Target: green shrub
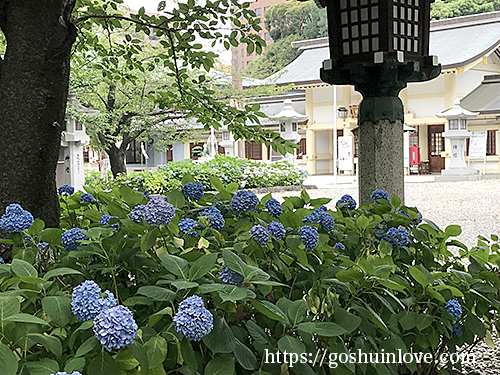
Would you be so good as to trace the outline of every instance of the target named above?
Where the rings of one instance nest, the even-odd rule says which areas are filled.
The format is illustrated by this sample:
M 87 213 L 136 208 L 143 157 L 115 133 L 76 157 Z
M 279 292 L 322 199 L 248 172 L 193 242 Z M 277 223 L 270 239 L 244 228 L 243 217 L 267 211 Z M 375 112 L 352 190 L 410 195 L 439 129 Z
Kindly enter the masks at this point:
M 170 162 L 154 171 L 132 172 L 113 179 L 109 173 L 107 180 L 101 180 L 99 172 L 86 171 L 85 184 L 94 188 L 98 187 L 105 190 L 120 186 L 127 185 L 133 188 L 138 188 L 142 180 L 142 185 L 149 193 L 158 194 L 166 194 L 171 190 L 180 189 L 182 178 L 188 173 L 192 174 L 196 180 L 202 183 L 206 190 L 215 190 L 210 181 L 211 176 L 219 178 L 224 184 L 235 183 L 242 188 L 256 188 L 280 186 L 302 185 L 307 174 L 297 169 L 285 161 L 267 164 L 259 161 L 226 156 L 218 154 L 210 162 L 202 163 L 193 163 L 190 159 L 178 162 Z
M 99 188 L 84 188 L 95 197 L 95 203 L 80 203 L 81 192 L 61 197 L 62 228 L 46 228 L 38 218 L 26 232 L 12 234 L 13 263 L 0 265 L 0 366 L 3 375 L 25 374 L 48 375 L 61 370 L 91 375 L 109 374 L 279 374 L 287 371 L 291 374 L 446 374 L 451 367 L 447 364 L 345 364 L 329 361 L 331 353 L 398 353 L 429 353 L 436 358 L 442 352 L 456 353 L 458 347 L 472 345 L 480 338 L 489 342 L 498 322 L 500 280 L 496 270 L 500 262 L 497 237 L 479 239 L 479 246 L 469 249 L 453 238 L 460 233 L 460 227 L 451 224 L 443 232 L 431 222 L 420 223 L 416 209 L 401 206 L 398 197 L 350 210 L 341 205 L 332 211 L 321 208 L 331 200 L 325 198 L 311 199 L 304 190 L 300 197 L 285 197 L 280 215 L 276 206 L 266 205 L 270 194 L 255 202 L 252 196 L 237 192 L 238 183 L 224 184 L 213 176 L 209 183 L 218 191 L 217 195 L 205 193 L 201 200 L 193 202 L 179 190 L 170 191 L 167 199 L 175 208 L 175 216 L 169 225 L 154 226 L 132 221 L 130 212 L 137 205 L 148 203 L 143 194 L 124 185 L 114 188 L 108 194 Z M 91 320 L 82 323 L 76 320 L 71 311 L 71 291 L 85 280 L 94 280 L 101 289 L 112 291 L 120 304 L 129 307 L 140 330 L 133 343 L 119 350 L 105 351 L 94 337 Z M 213 318 L 213 330 L 198 342 L 176 331 L 173 319 L 179 312 L 180 302 L 193 295 L 200 296 Z M 89 240 L 81 240 L 78 250 L 68 252 L 62 247 L 61 235 L 71 227 L 82 228 Z M 241 286 L 220 283 L 219 272 L 224 271 L 223 263 L 244 277 Z M 262 230 L 272 221 L 280 222 L 287 231 L 283 239 L 267 238 Z M 183 235 L 179 228 L 180 219 L 193 219 L 198 236 Z M 463 310 L 460 318 L 452 317 L 445 305 L 451 300 L 457 300 Z M 289 353 L 284 365 L 265 361 L 278 351 Z M 220 232 L 210 228 L 221 218 L 215 214 L 215 204 L 225 219 Z M 454 337 L 452 324 L 460 324 L 462 331 L 461 337 Z M 103 224 L 102 212 L 116 217 Z M 183 177 L 182 184 L 195 180 L 188 174 Z M 299 353 L 311 353 L 304 364 Z M 455 255 L 449 250 L 452 245 L 460 251 Z

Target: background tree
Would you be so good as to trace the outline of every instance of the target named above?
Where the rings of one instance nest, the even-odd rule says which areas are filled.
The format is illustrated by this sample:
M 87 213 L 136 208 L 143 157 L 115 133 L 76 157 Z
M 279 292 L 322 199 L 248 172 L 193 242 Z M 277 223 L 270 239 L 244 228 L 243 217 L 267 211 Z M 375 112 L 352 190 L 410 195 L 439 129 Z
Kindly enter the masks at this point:
M 437 0 L 431 4 L 431 17 L 433 20 L 457 17 L 481 13 L 485 13 L 500 10 L 500 0 Z
M 266 28 L 273 40 L 273 44 L 267 46 L 263 54 L 250 62 L 244 73 L 253 77 L 264 78 L 282 69 L 302 53 L 291 46 L 291 43 L 298 40 L 318 38 L 328 36 L 326 10 L 318 8 L 314 1 L 302 2 L 295 0 L 272 5 L 265 13 L 266 21 Z
M 256 34 L 246 34 L 240 21 L 242 17 L 248 19 L 251 28 L 260 29 L 247 7 L 249 3 L 241 4 L 235 0 L 222 0 L 206 1 L 201 7 L 192 0 L 180 4 L 171 12 L 155 15 L 146 14 L 143 8 L 136 14 L 123 14 L 117 10 L 121 0 L 36 0 L 12 1 L 0 0 L 0 29 L 5 38 L 5 52 L 0 62 L 0 213 L 9 203 L 17 202 L 36 216 L 42 218 L 48 226 L 57 226 L 59 222 L 59 204 L 56 191 L 55 172 L 59 153 L 61 132 L 63 128 L 69 80 L 71 51 L 90 50 L 105 56 L 106 52 L 98 42 L 105 31 L 124 30 L 126 42 L 117 47 L 129 70 L 140 69 L 141 63 L 136 57 L 140 47 L 133 33 L 155 34 L 160 39 L 166 51 L 156 57 L 167 70 L 176 84 L 155 94 L 158 110 L 170 110 L 169 103 L 162 98 L 178 94 L 181 98 L 178 110 L 191 109 L 199 112 L 199 121 L 207 126 L 227 124 L 236 137 L 252 138 L 269 143 L 275 134 L 257 127 L 249 128 L 244 125 L 247 118 L 257 121 L 256 108 L 248 107 L 241 111 L 211 99 L 213 92 L 198 90 L 191 86 L 187 70 L 203 68 L 206 72 L 213 66 L 216 56 L 213 52 L 204 52 L 197 38 L 205 39 L 214 45 L 221 40 L 226 48 L 238 44 L 238 39 L 255 47 L 258 52 L 262 50 L 263 40 Z M 111 55 L 102 73 L 103 78 L 121 80 L 127 73 Z M 221 31 L 219 24 L 235 24 L 235 29 L 225 36 Z M 279 142 L 273 146 L 283 151 L 289 144 Z M 164 11 L 165 1 L 160 1 L 158 11 Z M 102 28 L 103 32 L 96 35 L 94 27 Z

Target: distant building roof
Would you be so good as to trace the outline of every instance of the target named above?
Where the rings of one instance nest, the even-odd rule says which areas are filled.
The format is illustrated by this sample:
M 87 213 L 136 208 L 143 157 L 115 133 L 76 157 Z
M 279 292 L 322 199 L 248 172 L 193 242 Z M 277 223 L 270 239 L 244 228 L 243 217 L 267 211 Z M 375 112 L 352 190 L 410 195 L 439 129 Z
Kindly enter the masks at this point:
M 436 55 L 444 70 L 462 67 L 486 55 L 499 48 L 500 44 L 500 11 L 495 12 L 466 16 L 443 20 L 431 21 L 430 44 L 430 55 Z M 294 47 L 304 51 L 293 62 L 280 71 L 267 78 L 266 83 L 282 85 L 293 83 L 297 85 L 304 85 L 316 83 L 321 83 L 319 72 L 323 61 L 329 58 L 328 38 L 319 38 L 319 39 L 300 41 L 291 43 Z
M 485 76 L 481 84 L 459 101 L 461 106 L 471 111 L 476 111 L 482 114 L 500 113 L 500 74 L 492 75 Z
M 267 117 L 260 120 L 261 125 L 275 125 L 278 121 L 272 118 L 277 114 L 283 109 L 284 105 L 284 100 L 288 99 L 291 100 L 293 109 L 297 112 L 301 114 L 306 114 L 305 90 L 293 90 L 282 94 L 275 97 L 267 96 L 269 97 L 262 97 L 255 101 L 255 103 L 259 103 L 261 106 L 261 110 Z

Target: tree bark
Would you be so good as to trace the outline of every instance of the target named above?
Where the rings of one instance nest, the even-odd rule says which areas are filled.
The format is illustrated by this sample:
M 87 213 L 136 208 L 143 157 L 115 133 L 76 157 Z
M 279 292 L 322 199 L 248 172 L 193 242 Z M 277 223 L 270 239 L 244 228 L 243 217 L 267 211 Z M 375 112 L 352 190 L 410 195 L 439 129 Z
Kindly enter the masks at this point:
M 55 227 L 59 225 L 59 205 L 56 188 L 55 173 L 59 154 L 61 132 L 64 128 L 66 103 L 68 90 L 71 48 L 76 36 L 76 28 L 70 23 L 70 16 L 76 0 L 23 0 L 21 1 L 0 1 L 0 27 L 6 38 L 7 44 L 5 56 L 0 65 L 0 215 L 4 213 L 5 207 L 12 203 L 19 203 L 36 217 L 43 219 L 47 226 Z
M 119 148 L 113 145 L 108 149 L 106 151 L 110 159 L 110 164 L 112 172 L 114 177 L 118 176 L 120 174 L 127 174 L 125 160 L 125 149 Z

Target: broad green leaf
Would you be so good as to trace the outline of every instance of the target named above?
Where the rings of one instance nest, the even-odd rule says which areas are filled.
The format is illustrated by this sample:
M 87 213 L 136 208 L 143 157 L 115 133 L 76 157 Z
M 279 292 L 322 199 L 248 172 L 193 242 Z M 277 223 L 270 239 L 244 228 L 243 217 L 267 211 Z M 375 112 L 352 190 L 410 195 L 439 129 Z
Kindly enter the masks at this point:
M 246 290 L 237 286 L 227 286 L 227 287 L 220 291 L 218 293 L 223 302 L 228 301 L 236 301 L 241 300 L 247 297 L 247 295 Z
M 85 355 L 90 352 L 99 345 L 99 341 L 97 340 L 95 336 L 91 336 L 84 342 L 81 345 L 78 349 L 75 355 L 75 357 L 81 357 Z
M 320 336 L 333 337 L 345 334 L 348 331 L 341 326 L 335 323 L 331 322 L 309 322 L 305 323 L 298 324 L 298 329 L 304 332 L 312 334 L 316 334 Z
M 8 346 L 0 342 L 0 367 L 2 375 L 16 375 L 18 368 L 18 361 L 14 353 L 10 350 Z
M 143 198 L 142 194 L 139 193 L 124 185 L 123 185 L 119 187 L 120 195 L 121 193 L 122 197 L 129 207 L 133 207 L 141 202 Z
M 163 337 L 156 335 L 147 341 L 144 346 L 146 350 L 146 352 L 148 359 L 148 365 L 150 369 L 152 369 L 161 365 L 165 359 L 167 354 L 168 346 L 167 342 Z
M 160 254 L 159 257 L 161 261 L 163 266 L 170 272 L 175 275 L 185 280 L 189 279 L 188 278 L 188 261 L 182 258 L 173 255 L 167 254 Z
M 59 296 L 50 296 L 42 299 L 42 308 L 47 314 L 58 326 L 63 327 L 67 325 L 71 320 L 73 316 L 71 310 L 71 299 L 67 297 Z
M 213 353 L 231 353 L 234 349 L 236 344 L 235 341 L 235 337 L 231 329 L 226 322 L 224 318 L 214 317 L 214 327 L 212 331 L 207 335 L 202 338 L 202 340 Z
M 167 301 L 165 302 L 171 301 L 175 298 L 176 294 L 172 291 L 168 289 L 157 286 L 143 286 L 139 288 L 137 293 L 148 297 L 155 301 Z
M 52 353 L 59 359 L 62 355 L 62 346 L 61 342 L 58 337 L 48 335 L 46 334 L 30 333 L 29 336 L 32 340 L 36 342 Z
M 486 329 L 482 321 L 470 312 L 467 316 L 465 323 L 465 327 L 472 331 L 475 334 L 479 337 L 482 338 L 486 336 Z
M 360 324 L 362 319 L 356 315 L 352 314 L 341 308 L 337 308 L 334 313 L 333 318 L 334 321 L 343 328 L 349 333 L 353 332 L 358 328 Z
M 295 326 L 303 321 L 306 316 L 307 310 L 307 303 L 302 299 L 298 300 L 296 300 L 291 303 L 290 304 L 287 310 L 287 312 L 290 322 L 293 326 Z
M 281 337 L 278 342 L 278 347 L 281 352 L 294 353 L 298 354 L 303 353 L 307 350 L 306 349 L 305 345 L 300 340 L 295 337 L 289 336 L 290 335 L 286 335 L 282 337 Z
M 240 257 L 231 251 L 227 249 L 223 249 L 222 254 L 224 262 L 230 269 L 243 275 L 247 273 L 247 266 Z
M 43 358 L 35 362 L 27 362 L 26 365 L 31 375 L 49 375 L 57 373 L 59 370 L 59 366 L 58 362 L 52 359 L 47 358 Z
M 148 326 L 152 327 L 153 326 L 162 319 L 163 316 L 167 315 L 172 316 L 172 309 L 171 307 L 167 307 L 149 316 L 148 321 Z
M 288 320 L 285 314 L 275 305 L 268 301 L 259 301 L 255 299 L 250 299 L 251 302 L 256 309 L 263 314 L 272 319 L 284 322 L 287 322 Z
M 189 281 L 193 281 L 204 276 L 206 274 L 213 268 L 218 256 L 216 252 L 212 254 L 206 254 L 202 256 L 193 263 L 189 271 Z
M 141 237 L 141 249 L 142 251 L 146 251 L 153 247 L 156 243 L 157 238 L 159 234 L 159 232 L 158 228 L 154 228 L 154 229 L 148 231 L 142 236 Z
M 216 357 L 215 357 L 209 362 L 205 368 L 204 375 L 233 375 L 235 370 L 234 359 L 232 355 L 221 355 Z
M 125 349 L 126 350 L 120 350 L 114 359 L 116 363 L 121 370 L 128 371 L 134 370 L 139 364 L 139 363 L 129 350 Z
M 184 194 L 181 191 L 177 190 L 173 190 L 168 193 L 168 194 L 167 198 L 168 202 L 172 204 L 174 207 L 178 208 L 182 208 L 186 205 L 185 200 Z
M 421 285 L 424 286 L 424 287 L 429 285 L 429 281 L 428 279 L 421 270 L 414 266 L 410 266 L 409 268 L 409 272 L 412 277 Z
M 32 315 L 28 314 L 20 313 L 16 313 L 18 314 L 11 315 L 3 320 L 7 322 L 26 323 L 42 325 L 45 325 L 49 326 L 49 323 L 44 320 Z
M 79 271 L 71 268 L 61 267 L 63 268 L 58 268 L 48 271 L 43 277 L 44 280 L 48 280 L 53 277 L 61 276 L 66 275 L 81 275 L 83 274 Z
M 460 290 L 455 287 L 448 285 L 442 284 L 434 287 L 435 290 L 440 291 L 445 289 L 450 290 L 455 297 L 464 297 L 464 295 Z
M 38 273 L 34 267 L 29 263 L 23 260 L 18 259 L 14 259 L 11 264 L 11 269 L 12 271 L 15 275 L 20 277 L 25 276 L 31 276 L 38 277 Z
M 116 363 L 112 357 L 108 353 L 104 351 L 100 351 L 97 355 L 90 360 L 87 373 L 94 375 L 103 375 L 120 374 L 119 369 Z
M 20 312 L 20 303 L 17 297 L 9 296 L 0 296 L 0 326 L 2 326 L 3 328 L 4 323 L 3 323 L 6 318 Z
M 445 235 L 455 237 L 461 234 L 462 231 L 460 226 L 458 225 L 450 225 L 446 227 L 445 231 Z
M 210 176 L 210 182 L 212 186 L 213 187 L 219 192 L 224 192 L 225 190 L 225 188 L 221 181 L 217 177 L 213 176 Z
M 189 289 L 193 288 L 198 287 L 199 284 L 195 282 L 191 282 L 183 280 L 178 280 L 180 281 L 174 281 L 170 284 L 173 286 L 177 288 L 178 290 Z
M 127 347 L 140 364 L 141 366 L 141 375 L 149 375 L 149 371 L 148 358 L 145 347 L 138 342 L 136 341 Z
M 66 373 L 71 374 L 76 371 L 83 373 L 83 370 L 85 366 L 86 362 L 85 358 L 81 357 L 77 358 L 72 358 L 67 361 L 65 365 L 64 370 Z
M 194 350 L 193 349 L 190 339 L 184 338 L 181 342 L 181 353 L 184 360 L 184 364 L 190 369 L 192 374 L 196 373 L 196 372 L 198 365 Z
M 239 364 L 246 370 L 254 370 L 258 366 L 257 359 L 253 352 L 247 346 L 242 343 L 236 338 L 236 343 L 234 351 L 234 355 Z

